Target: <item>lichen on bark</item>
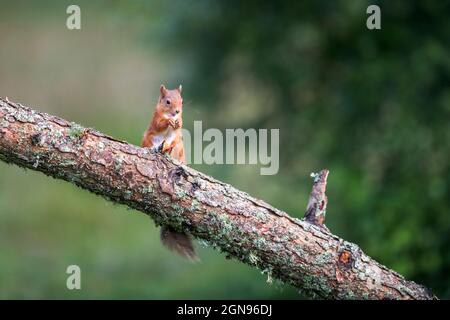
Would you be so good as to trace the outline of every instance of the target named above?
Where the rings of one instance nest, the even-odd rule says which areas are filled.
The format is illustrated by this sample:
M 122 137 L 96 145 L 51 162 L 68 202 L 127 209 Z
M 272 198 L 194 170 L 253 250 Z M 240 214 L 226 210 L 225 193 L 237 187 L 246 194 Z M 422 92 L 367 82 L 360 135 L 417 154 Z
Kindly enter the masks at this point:
M 170 158 L 110 137 L 96 131 L 47 114 L 38 112 L 18 104 L 0 99 L 0 160 L 42 172 L 47 175 L 67 181 L 117 203 L 121 203 L 151 216 L 157 225 L 166 224 L 189 233 L 201 241 L 219 249 L 228 256 L 258 268 L 270 278 L 278 279 L 310 294 L 323 298 L 348 299 L 431 299 L 435 298 L 428 289 L 404 278 L 365 255 L 359 247 L 341 239 L 322 227 L 292 217 L 266 203 L 213 178 L 205 175 Z

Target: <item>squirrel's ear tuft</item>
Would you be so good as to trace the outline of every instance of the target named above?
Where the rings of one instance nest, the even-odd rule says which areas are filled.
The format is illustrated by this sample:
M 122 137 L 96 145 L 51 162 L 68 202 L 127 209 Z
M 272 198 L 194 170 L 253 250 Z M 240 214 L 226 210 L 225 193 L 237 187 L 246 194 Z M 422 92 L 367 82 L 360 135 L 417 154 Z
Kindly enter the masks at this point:
M 166 88 L 162 83 L 160 87 L 160 92 L 163 97 L 166 96 L 167 92 L 167 89 Z
M 182 85 L 180 84 L 178 88 L 179 93 L 181 94 L 182 92 Z

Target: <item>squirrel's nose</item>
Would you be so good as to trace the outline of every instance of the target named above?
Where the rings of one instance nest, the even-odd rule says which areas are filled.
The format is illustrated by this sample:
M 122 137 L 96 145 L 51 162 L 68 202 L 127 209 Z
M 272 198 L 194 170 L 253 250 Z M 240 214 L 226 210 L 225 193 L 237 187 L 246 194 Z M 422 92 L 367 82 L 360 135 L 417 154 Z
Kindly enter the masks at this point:
M 180 114 L 178 113 L 181 111 L 177 110 L 175 112 L 176 114 Z

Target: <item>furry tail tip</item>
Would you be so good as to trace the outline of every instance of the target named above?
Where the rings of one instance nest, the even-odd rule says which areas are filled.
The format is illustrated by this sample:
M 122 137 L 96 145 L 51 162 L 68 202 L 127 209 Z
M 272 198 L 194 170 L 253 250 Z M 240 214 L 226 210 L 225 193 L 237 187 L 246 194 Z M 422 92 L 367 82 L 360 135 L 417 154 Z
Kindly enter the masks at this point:
M 191 261 L 195 262 L 200 261 L 195 251 L 192 240 L 189 235 L 182 233 L 178 232 L 167 226 L 161 226 L 161 243 L 169 249 L 177 253 L 183 257 Z

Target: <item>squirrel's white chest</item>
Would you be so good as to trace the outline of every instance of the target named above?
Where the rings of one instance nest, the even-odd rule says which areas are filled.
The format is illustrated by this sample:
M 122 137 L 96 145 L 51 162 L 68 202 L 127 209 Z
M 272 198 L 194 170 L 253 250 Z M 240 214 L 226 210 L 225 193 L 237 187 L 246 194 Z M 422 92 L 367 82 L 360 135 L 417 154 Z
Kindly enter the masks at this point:
M 172 129 L 174 128 L 169 128 L 165 138 L 165 139 L 167 145 L 173 144 L 171 143 L 175 140 L 176 136 L 176 130 Z
M 164 140 L 166 145 L 169 145 L 175 140 L 176 136 L 176 130 L 172 129 L 174 128 L 169 127 L 162 133 L 158 135 L 155 135 L 152 139 L 152 145 L 154 146 L 158 146 L 162 144 Z

